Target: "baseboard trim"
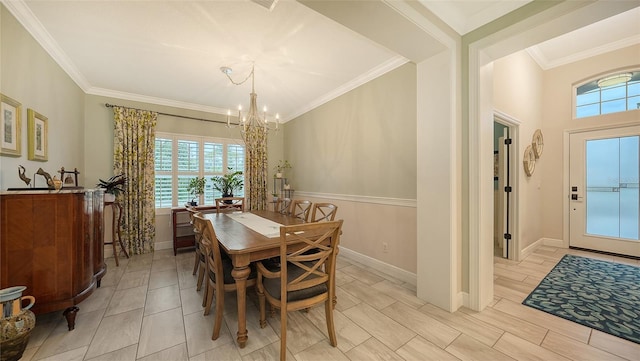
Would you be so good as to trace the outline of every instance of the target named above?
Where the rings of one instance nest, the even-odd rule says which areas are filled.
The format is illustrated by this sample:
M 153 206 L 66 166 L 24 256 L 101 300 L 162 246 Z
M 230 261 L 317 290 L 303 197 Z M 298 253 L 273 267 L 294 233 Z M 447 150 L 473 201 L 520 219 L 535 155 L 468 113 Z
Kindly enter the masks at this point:
M 173 242 L 171 241 L 165 241 L 161 242 L 155 242 L 154 246 L 154 250 L 172 249 L 173 247 Z
M 543 245 L 543 239 L 541 238 L 532 243 L 532 244 L 521 250 L 519 260 L 521 260 L 525 258 L 531 254 L 538 248 Z
M 458 303 L 456 306 L 455 310 L 456 310 L 463 306 L 466 307 L 470 308 L 469 299 L 469 293 L 467 292 L 459 292 L 458 295 Z
M 520 253 L 520 260 L 524 259 L 532 253 L 538 248 L 543 245 L 547 246 L 551 246 L 561 248 L 567 248 L 562 240 L 549 238 L 541 238 L 536 241 L 524 249 Z
M 401 269 L 397 267 L 373 258 L 340 246 L 339 252 L 339 256 L 343 256 L 348 259 L 354 261 L 388 275 L 397 279 L 415 286 L 417 283 L 417 274 Z
M 568 248 L 564 241 L 559 239 L 545 238 L 540 239 L 543 241 L 543 245 L 551 246 L 561 248 Z

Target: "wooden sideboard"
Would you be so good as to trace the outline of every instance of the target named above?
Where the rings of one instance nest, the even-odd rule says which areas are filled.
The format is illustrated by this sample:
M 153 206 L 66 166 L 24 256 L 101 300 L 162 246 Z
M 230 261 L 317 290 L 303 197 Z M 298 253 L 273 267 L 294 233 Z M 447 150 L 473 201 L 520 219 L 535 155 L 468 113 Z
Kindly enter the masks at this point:
M 99 284 L 106 271 L 104 259 L 103 235 L 104 223 L 103 219 L 104 199 L 103 190 L 80 190 L 66 191 L 29 191 L 1 192 L 0 199 L 1 234 L 0 251 L 1 270 L 0 287 L 23 286 L 28 287 L 22 294 L 35 296 L 36 302 L 31 311 L 38 314 L 64 310 L 69 324 L 69 329 L 73 329 L 77 304 L 88 297 Z

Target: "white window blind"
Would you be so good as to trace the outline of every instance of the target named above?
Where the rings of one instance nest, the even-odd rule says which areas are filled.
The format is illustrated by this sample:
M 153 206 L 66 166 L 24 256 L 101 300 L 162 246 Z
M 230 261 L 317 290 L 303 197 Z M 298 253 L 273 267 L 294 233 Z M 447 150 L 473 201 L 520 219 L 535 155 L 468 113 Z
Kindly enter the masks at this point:
M 168 209 L 172 207 L 181 206 L 192 200 L 193 196 L 188 192 L 187 188 L 191 179 L 197 177 L 205 177 L 206 182 L 204 196 L 197 200 L 200 205 L 213 205 L 215 198 L 221 196 L 220 192 L 213 189 L 211 180 L 212 176 L 227 174 L 227 168 L 231 167 L 233 171 L 240 170 L 244 172 L 244 145 L 240 144 L 239 140 L 207 137 L 198 137 L 179 134 L 165 133 L 157 133 L 155 143 L 155 207 L 161 209 Z M 244 196 L 244 190 L 236 191 L 234 195 Z

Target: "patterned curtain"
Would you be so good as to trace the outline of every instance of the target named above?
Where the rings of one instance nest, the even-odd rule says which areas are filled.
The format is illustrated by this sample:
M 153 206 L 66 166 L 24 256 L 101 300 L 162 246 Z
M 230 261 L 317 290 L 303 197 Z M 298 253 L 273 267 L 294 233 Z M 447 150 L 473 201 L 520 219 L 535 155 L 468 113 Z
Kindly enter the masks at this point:
M 262 210 L 267 209 L 266 205 L 267 193 L 267 135 L 263 128 L 259 127 L 248 127 L 244 135 L 244 139 L 246 148 L 246 163 L 245 186 L 245 195 L 247 199 L 248 210 Z
M 154 162 L 155 130 L 158 114 L 155 112 L 114 106 L 114 174 L 125 174 L 127 181 L 125 191 L 119 195 L 118 200 L 123 207 L 123 217 L 120 226 L 122 238 L 125 243 L 130 254 L 140 254 L 153 252 L 155 237 Z

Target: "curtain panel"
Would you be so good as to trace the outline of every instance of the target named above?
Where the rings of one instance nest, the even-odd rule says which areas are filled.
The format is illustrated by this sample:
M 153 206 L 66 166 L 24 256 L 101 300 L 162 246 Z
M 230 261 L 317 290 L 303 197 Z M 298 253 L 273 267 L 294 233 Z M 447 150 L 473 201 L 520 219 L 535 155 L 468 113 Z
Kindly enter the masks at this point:
M 267 135 L 263 128 L 259 127 L 247 127 L 244 136 L 246 151 L 245 197 L 247 198 L 247 210 L 262 210 L 266 209 L 267 189 Z
M 155 201 L 154 188 L 155 176 L 154 163 L 155 131 L 158 113 L 150 111 L 114 106 L 114 174 L 124 174 L 127 180 L 124 193 L 120 194 L 118 200 L 123 207 L 123 214 L 120 226 L 122 237 L 130 254 L 142 254 L 154 251 L 155 233 Z

